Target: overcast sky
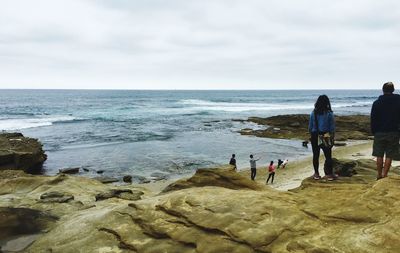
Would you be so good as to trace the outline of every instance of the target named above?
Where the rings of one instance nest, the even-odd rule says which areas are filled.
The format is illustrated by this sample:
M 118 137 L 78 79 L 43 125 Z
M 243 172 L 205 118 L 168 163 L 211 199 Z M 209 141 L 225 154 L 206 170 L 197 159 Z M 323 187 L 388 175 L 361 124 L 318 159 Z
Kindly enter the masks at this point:
M 100 89 L 277 89 L 380 88 L 384 82 L 391 81 L 400 86 L 400 0 L 246 0 L 39 0 L 0 0 L 0 88 L 77 88 Z

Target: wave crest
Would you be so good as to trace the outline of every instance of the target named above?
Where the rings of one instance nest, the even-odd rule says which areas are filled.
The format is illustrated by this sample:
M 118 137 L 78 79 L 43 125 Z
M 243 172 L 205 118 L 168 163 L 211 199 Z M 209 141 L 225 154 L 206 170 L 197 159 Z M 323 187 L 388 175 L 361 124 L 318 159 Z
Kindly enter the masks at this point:
M 47 126 L 53 125 L 53 123 L 60 122 L 67 122 L 76 120 L 76 118 L 72 116 L 55 116 L 51 117 L 30 118 L 12 119 L 1 119 L 0 122 L 0 129 L 5 131 L 16 130 L 26 129 L 31 128 Z

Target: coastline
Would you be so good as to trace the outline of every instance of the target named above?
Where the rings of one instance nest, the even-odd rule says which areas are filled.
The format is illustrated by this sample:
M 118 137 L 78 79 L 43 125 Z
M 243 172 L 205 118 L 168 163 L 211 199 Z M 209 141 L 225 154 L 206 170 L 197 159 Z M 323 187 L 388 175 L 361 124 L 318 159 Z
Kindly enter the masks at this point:
M 313 174 L 312 159 L 311 153 L 310 155 L 298 158 L 289 162 L 285 169 L 277 169 L 275 177 L 274 184 L 268 184 L 268 186 L 277 190 L 284 191 L 294 189 L 300 186 L 303 180 L 309 177 Z M 371 154 L 372 150 L 372 141 L 349 141 L 346 146 L 334 147 L 333 152 L 333 158 L 340 159 L 349 159 L 353 160 L 362 158 L 363 159 L 373 159 Z M 177 181 L 176 179 L 170 179 L 166 180 L 154 182 L 146 184 L 131 184 L 136 187 L 146 189 L 151 195 L 155 195 L 161 192 L 168 185 Z M 264 186 L 268 175 L 266 166 L 258 166 L 257 170 L 257 174 L 255 182 Z M 239 169 L 238 173 L 246 177 L 250 178 L 250 168 Z M 323 163 L 324 159 L 323 154 L 321 154 L 320 161 L 320 171 L 323 175 Z M 187 180 L 190 176 L 179 178 Z
M 300 186 L 303 180 L 313 175 L 312 155 L 310 155 L 293 161 L 289 161 L 288 165 L 283 169 L 277 169 L 274 181 L 274 184 L 267 184 L 272 188 L 283 191 L 294 189 Z M 355 160 L 356 159 L 372 159 L 371 153 L 372 151 L 372 141 L 355 141 L 351 142 L 347 142 L 347 146 L 335 147 L 332 152 L 333 157 L 340 160 L 347 159 Z M 268 175 L 266 166 L 260 166 L 257 170 L 256 182 L 260 184 L 264 184 Z M 321 152 L 320 161 L 320 172 L 323 176 L 323 167 L 324 157 Z M 240 172 L 242 175 L 250 177 L 250 169 L 246 169 Z
M 342 177 L 333 182 L 309 179 L 312 169 L 311 156 L 307 155 L 295 161 L 290 161 L 286 168 L 278 170 L 274 185 L 265 185 L 266 168 L 260 165 L 255 182 L 250 180 L 248 168 L 235 173 L 230 165 L 212 168 L 199 169 L 189 178 L 182 178 L 176 181 L 171 179 L 147 184 L 104 184 L 96 180 L 80 175 L 59 174 L 55 176 L 31 175 L 18 170 L 6 170 L 0 171 L 0 227 L 5 228 L 0 231 L 0 251 L 49 252 L 75 252 L 79 249 L 88 252 L 123 252 L 127 249 L 134 252 L 300 252 L 315 252 L 335 247 L 342 252 L 394 252 L 400 245 L 394 229 L 382 235 L 382 226 L 391 220 L 390 228 L 398 227 L 399 208 L 398 185 L 400 181 L 400 173 L 394 167 L 388 178 L 376 181 L 376 165 L 371 156 L 372 141 L 351 141 L 345 146 L 335 147 L 333 154 L 338 160 L 338 169 L 352 172 L 351 177 Z M 378 247 L 389 235 L 392 243 L 388 250 Z M 352 236 L 360 230 L 367 235 L 366 240 L 359 243 L 360 238 Z M 332 238 L 332 234 L 337 235 L 328 243 L 320 238 Z M 384 201 L 382 194 L 390 196 Z M 370 238 L 375 238 L 369 245 Z

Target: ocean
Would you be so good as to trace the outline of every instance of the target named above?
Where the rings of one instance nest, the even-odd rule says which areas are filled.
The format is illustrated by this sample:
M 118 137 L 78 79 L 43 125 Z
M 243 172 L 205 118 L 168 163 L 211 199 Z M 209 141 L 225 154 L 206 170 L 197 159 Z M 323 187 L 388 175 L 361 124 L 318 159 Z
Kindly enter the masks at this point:
M 234 91 L 175 91 L 101 90 L 0 90 L 0 130 L 11 132 L 18 131 L 27 136 L 37 138 L 43 143 L 48 159 L 44 164 L 43 173 L 51 175 L 56 174 L 60 168 L 73 167 L 82 167 L 90 171 L 85 173 L 89 177 L 97 175 L 95 171 L 102 170 L 106 176 L 136 175 L 148 177 L 155 172 L 165 173 L 173 177 L 191 174 L 198 168 L 227 164 L 232 153 L 236 154 L 239 169 L 249 167 L 248 157 L 251 153 L 261 158 L 257 166 L 266 166 L 269 161 L 286 158 L 292 160 L 310 154 L 310 149 L 302 147 L 301 140 L 287 140 L 260 138 L 249 136 L 241 136 L 238 131 L 244 128 L 263 128 L 252 123 L 236 121 L 232 119 L 246 119 L 251 116 L 265 117 L 284 114 L 310 113 L 317 97 L 321 94 L 326 94 L 330 97 L 334 112 L 338 114 L 369 114 L 372 103 L 380 94 L 381 90 L 336 90 Z

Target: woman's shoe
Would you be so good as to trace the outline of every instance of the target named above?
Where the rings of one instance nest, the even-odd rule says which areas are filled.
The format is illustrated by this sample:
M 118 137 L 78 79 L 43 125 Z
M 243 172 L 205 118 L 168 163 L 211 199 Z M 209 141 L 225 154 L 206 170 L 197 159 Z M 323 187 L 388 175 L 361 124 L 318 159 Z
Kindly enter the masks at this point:
M 315 174 L 312 176 L 314 180 L 320 180 L 321 178 L 321 176 L 317 174 Z

